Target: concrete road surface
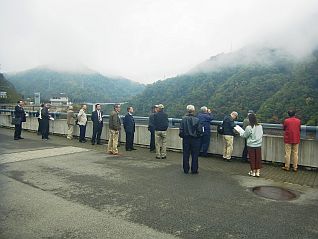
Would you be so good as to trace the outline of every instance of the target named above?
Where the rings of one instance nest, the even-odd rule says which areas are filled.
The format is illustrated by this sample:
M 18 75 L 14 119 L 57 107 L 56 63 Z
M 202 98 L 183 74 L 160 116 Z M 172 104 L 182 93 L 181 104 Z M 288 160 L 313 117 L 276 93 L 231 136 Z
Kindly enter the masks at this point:
M 23 238 L 48 238 L 52 239 L 67 238 L 217 238 L 318 238 L 318 188 L 288 183 L 266 177 L 254 178 L 247 176 L 248 165 L 241 162 L 228 163 L 216 158 L 200 159 L 199 175 L 184 175 L 181 169 L 181 153 L 169 152 L 167 160 L 156 160 L 154 154 L 143 148 L 130 152 L 122 152 L 122 156 L 113 156 L 106 154 L 106 145 L 79 144 L 76 140 L 71 141 L 59 136 L 51 136 L 50 141 L 42 141 L 35 133 L 23 132 L 24 140 L 13 141 L 13 130 L 0 128 L 0 239 Z M 261 185 L 274 185 L 289 189 L 297 194 L 297 199 L 289 201 L 280 201 L 267 199 L 254 194 L 251 189 Z M 315 180 L 318 172 L 304 172 L 304 176 Z M 265 166 L 268 176 L 272 166 Z M 285 172 L 275 170 L 276 174 Z M 120 151 L 125 149 L 121 146 Z

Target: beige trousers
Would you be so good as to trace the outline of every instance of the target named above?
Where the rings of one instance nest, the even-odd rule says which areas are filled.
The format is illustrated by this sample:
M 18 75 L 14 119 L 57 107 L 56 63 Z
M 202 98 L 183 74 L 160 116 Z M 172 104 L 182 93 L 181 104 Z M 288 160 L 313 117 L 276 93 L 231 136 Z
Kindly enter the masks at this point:
M 167 136 L 167 132 L 165 131 L 155 131 L 155 137 L 156 155 L 158 157 L 166 157 L 166 152 Z
M 67 139 L 72 139 L 73 137 L 73 135 L 74 125 L 70 125 L 69 123 L 67 133 Z
M 290 168 L 290 161 L 291 155 L 293 158 L 293 168 L 297 170 L 298 166 L 298 152 L 299 144 L 285 144 L 285 166 L 286 168 Z
M 119 136 L 119 131 L 117 130 L 110 130 L 110 135 L 108 143 L 108 152 L 115 154 L 119 153 L 118 152 L 118 148 L 117 148 Z
M 231 159 L 232 154 L 233 150 L 233 142 L 234 136 L 227 135 L 223 135 L 223 158 L 226 159 Z

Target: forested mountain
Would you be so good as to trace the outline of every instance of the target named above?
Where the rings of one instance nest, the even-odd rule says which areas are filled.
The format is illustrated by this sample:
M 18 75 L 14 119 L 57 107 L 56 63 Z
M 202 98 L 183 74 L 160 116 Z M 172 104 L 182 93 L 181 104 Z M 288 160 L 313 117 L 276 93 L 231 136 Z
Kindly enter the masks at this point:
M 15 87 L 6 79 L 2 73 L 0 73 L 0 91 L 2 92 L 6 92 L 6 94 L 7 98 L 1 98 L 0 96 L 0 103 L 16 103 L 19 99 L 21 97 L 16 91 Z
M 241 120 L 245 117 L 249 109 L 253 109 L 257 114 L 259 119 L 263 122 L 281 123 L 286 116 L 286 111 L 290 108 L 294 108 L 304 124 L 317 125 L 318 117 L 318 51 L 301 60 L 297 59 L 281 50 L 265 48 L 245 48 L 240 51 L 228 54 L 220 54 L 199 65 L 186 74 L 148 85 L 144 91 L 133 99 L 137 115 L 147 115 L 151 106 L 160 103 L 164 104 L 170 117 L 181 117 L 185 112 L 186 104 L 194 104 L 198 110 L 203 104 L 212 108 L 217 119 L 223 119 L 224 115 L 234 110 L 238 112 Z
M 143 91 L 144 85 L 122 78 L 113 78 L 104 76 L 96 72 L 88 71 L 85 73 L 77 73 L 53 70 L 46 68 L 37 68 L 14 74 L 8 74 L 7 78 L 25 98 L 28 97 L 34 97 L 35 92 L 41 92 L 41 99 L 46 100 L 61 93 L 65 93 L 72 102 L 106 102 L 127 101 L 133 96 Z

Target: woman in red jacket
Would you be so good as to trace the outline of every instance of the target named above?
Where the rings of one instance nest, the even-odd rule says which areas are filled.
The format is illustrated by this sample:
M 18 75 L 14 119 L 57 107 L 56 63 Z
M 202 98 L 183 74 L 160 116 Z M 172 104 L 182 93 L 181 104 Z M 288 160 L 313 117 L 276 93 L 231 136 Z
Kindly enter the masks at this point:
M 285 166 L 281 169 L 288 171 L 290 170 L 290 158 L 292 154 L 293 160 L 293 171 L 297 173 L 298 163 L 298 151 L 300 140 L 301 121 L 297 118 L 295 116 L 295 111 L 291 110 L 288 111 L 289 118 L 285 119 L 283 124 L 284 132 L 285 154 Z

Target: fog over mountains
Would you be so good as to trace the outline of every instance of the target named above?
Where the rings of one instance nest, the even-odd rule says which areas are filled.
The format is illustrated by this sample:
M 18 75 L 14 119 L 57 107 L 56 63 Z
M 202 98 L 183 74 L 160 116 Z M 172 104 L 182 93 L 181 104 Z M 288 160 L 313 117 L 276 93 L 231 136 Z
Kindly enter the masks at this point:
M 143 91 L 145 85 L 120 77 L 106 76 L 94 71 L 83 67 L 70 70 L 66 70 L 55 67 L 42 66 L 40 67 L 21 72 L 7 74 L 6 77 L 26 99 L 28 97 L 33 97 L 35 92 L 40 92 L 43 101 L 47 100 L 51 97 L 58 95 L 60 93 L 65 93 L 72 102 L 82 103 L 83 102 L 113 102 L 127 100 L 133 96 Z
M 260 120 L 264 122 L 280 123 L 287 116 L 286 111 L 291 108 L 295 109 L 304 124 L 316 125 L 318 120 L 318 50 L 314 51 L 306 57 L 298 58 L 281 49 L 254 47 L 246 47 L 236 52 L 214 56 L 195 67 L 186 74 L 155 83 L 147 86 L 143 93 L 135 97 L 133 101 L 136 107 L 138 115 L 145 115 L 149 113 L 149 109 L 153 104 L 162 103 L 166 105 L 166 109 L 170 117 L 181 117 L 185 112 L 186 104 L 194 104 L 197 109 L 204 105 L 213 108 L 215 117 L 221 120 L 224 116 L 234 110 L 239 112 L 241 121 L 249 109 L 256 111 Z

